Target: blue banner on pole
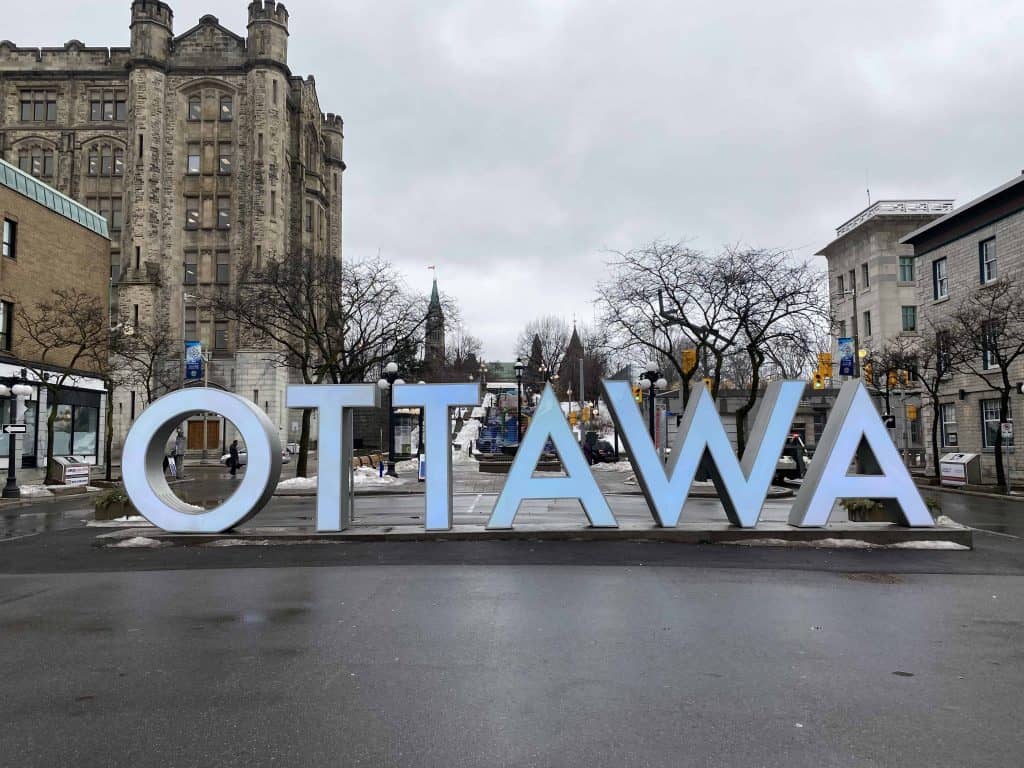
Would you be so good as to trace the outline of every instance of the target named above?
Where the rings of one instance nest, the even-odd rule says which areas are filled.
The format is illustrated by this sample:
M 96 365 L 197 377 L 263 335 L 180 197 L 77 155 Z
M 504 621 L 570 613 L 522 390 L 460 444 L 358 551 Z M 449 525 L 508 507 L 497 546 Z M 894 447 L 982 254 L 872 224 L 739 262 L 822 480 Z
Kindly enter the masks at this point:
M 201 342 L 195 341 L 185 342 L 185 377 L 186 381 L 194 381 L 203 379 L 203 366 L 202 347 Z
M 854 360 L 855 354 L 854 343 L 854 339 L 850 338 L 838 338 L 838 355 L 840 359 L 839 376 L 854 376 Z

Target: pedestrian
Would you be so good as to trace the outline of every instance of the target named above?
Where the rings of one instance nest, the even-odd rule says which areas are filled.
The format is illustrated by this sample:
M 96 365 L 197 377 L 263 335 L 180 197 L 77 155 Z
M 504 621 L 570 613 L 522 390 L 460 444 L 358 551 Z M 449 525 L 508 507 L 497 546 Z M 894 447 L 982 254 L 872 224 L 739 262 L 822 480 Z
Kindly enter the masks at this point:
M 179 479 L 184 478 L 184 457 L 186 449 L 186 441 L 184 431 L 179 427 L 176 434 L 173 451 L 174 460 L 177 468 L 177 475 Z
M 236 438 L 231 444 L 229 450 L 229 458 L 228 462 L 231 477 L 236 477 L 239 460 L 239 454 L 238 441 Z

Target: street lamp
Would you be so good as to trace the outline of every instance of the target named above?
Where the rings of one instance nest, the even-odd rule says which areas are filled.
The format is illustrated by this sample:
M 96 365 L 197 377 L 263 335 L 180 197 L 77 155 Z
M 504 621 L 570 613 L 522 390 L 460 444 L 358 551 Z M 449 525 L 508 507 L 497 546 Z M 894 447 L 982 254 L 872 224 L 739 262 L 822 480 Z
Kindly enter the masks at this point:
M 517 443 L 521 441 L 523 433 L 522 428 L 522 388 L 523 372 L 526 367 L 521 358 L 517 358 L 515 365 L 515 369 L 517 382 Z
M 393 399 L 393 388 L 397 385 L 405 385 L 404 381 L 398 377 L 399 365 L 393 361 L 385 365 L 384 375 L 378 382 L 378 386 L 382 392 L 387 393 L 388 397 L 388 451 L 387 474 L 392 477 L 398 477 L 396 469 L 395 454 L 395 433 Z
M 9 424 L 4 426 L 14 426 L 17 414 L 17 399 L 31 397 L 32 389 L 27 383 L 26 369 L 21 369 L 19 377 L 12 377 L 0 378 L 0 398 L 9 397 Z M 16 440 L 15 433 L 12 429 L 8 435 L 8 463 L 7 480 L 2 492 L 2 498 L 18 499 L 21 495 L 16 476 Z
M 649 408 L 649 430 L 653 441 L 655 438 L 655 398 L 657 393 L 664 392 L 668 387 L 668 382 L 659 371 L 657 365 L 653 362 L 648 364 L 638 383 L 639 388 L 648 396 Z

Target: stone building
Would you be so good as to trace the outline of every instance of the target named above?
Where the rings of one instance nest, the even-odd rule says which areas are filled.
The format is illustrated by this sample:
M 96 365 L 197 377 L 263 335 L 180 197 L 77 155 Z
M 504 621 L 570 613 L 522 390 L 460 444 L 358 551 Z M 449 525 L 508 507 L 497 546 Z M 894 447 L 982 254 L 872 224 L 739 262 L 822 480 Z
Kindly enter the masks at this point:
M 917 266 L 917 300 L 925 327 L 942 328 L 948 325 L 953 312 L 971 292 L 982 291 L 999 279 L 1024 280 L 1024 174 L 906 235 L 900 242 L 913 249 Z M 941 389 L 939 436 L 940 452 L 979 453 L 983 478 L 991 483 L 995 476 L 994 453 L 995 434 L 999 427 L 999 393 L 987 388 L 977 376 L 957 370 L 963 366 L 954 366 Z M 1019 483 L 1024 473 L 1024 463 L 1011 438 L 1004 447 L 1004 459 L 1014 481 Z M 1010 399 L 1011 421 L 1024 417 L 1024 397 L 1015 392 Z M 1011 383 L 1024 382 L 1024 360 L 1020 360 L 1009 370 Z M 928 408 L 922 410 L 925 434 L 930 435 L 932 416 Z M 993 367 L 989 379 L 998 386 L 999 368 Z M 929 473 L 935 472 L 929 455 Z
M 283 397 L 289 373 L 252 342 L 250 335 L 215 314 L 210 300 L 215 291 L 231 287 L 244 267 L 306 251 L 341 259 L 342 224 L 343 126 L 341 117 L 321 111 L 314 80 L 293 75 L 288 66 L 288 11 L 273 0 L 250 2 L 246 35 L 235 34 L 209 14 L 184 33 L 175 36 L 171 6 L 156 0 L 135 0 L 130 7 L 130 48 L 87 47 L 75 39 L 58 48 L 22 48 L 0 41 L 0 155 L 108 218 L 112 242 L 109 270 L 119 319 L 128 325 L 153 327 L 178 342 L 201 341 L 208 358 L 208 383 L 254 399 L 280 428 L 282 439 L 295 439 Z M 189 424 L 189 449 L 221 448 L 228 437 L 217 419 L 204 424 Z M 129 400 L 142 408 L 136 392 L 118 393 L 118 413 L 129 414 Z M 182 346 L 170 365 L 184 370 Z M 131 420 L 128 414 L 117 426 L 122 437 Z
M 445 334 L 446 333 L 444 312 L 440 299 L 436 277 L 433 282 L 432 292 L 425 324 L 424 367 L 424 372 L 427 377 L 434 378 L 440 373 L 445 366 L 446 362 Z
M 34 312 L 39 302 L 54 302 L 54 290 L 74 290 L 105 307 L 109 289 L 106 272 L 110 249 L 107 223 L 104 218 L 7 163 L 0 161 L 0 222 L 2 226 L 2 249 L 0 253 L 0 379 L 23 378 L 33 393 L 21 401 L 12 415 L 10 398 L 0 399 L 0 424 L 25 423 L 27 432 L 16 440 L 16 468 L 44 468 L 47 449 L 48 390 L 42 385 L 42 376 L 68 376 L 57 396 L 57 410 L 54 428 L 54 457 L 72 457 L 91 465 L 103 463 L 106 393 L 94 361 L 87 359 L 75 360 L 69 348 L 42 350 L 25 332 L 19 320 Z M 0 438 L 0 469 L 7 473 L 9 445 L 7 435 Z
M 828 261 L 830 306 L 837 337 L 855 339 L 854 349 L 878 352 L 899 337 L 915 337 L 919 331 L 917 278 L 913 247 L 900 243 L 903 236 L 953 210 L 953 200 L 886 200 L 876 202 L 836 229 L 836 238 L 817 253 Z M 891 396 L 887 405 L 883 393 L 876 393 L 881 411 L 888 410 L 895 418 L 894 437 L 898 447 L 916 461 L 923 460 L 923 443 L 919 419 L 908 419 L 907 405 L 911 406 L 910 415 L 919 412 L 919 396 L 901 390 L 899 399 Z M 838 356 L 834 355 L 834 378 L 838 380 Z

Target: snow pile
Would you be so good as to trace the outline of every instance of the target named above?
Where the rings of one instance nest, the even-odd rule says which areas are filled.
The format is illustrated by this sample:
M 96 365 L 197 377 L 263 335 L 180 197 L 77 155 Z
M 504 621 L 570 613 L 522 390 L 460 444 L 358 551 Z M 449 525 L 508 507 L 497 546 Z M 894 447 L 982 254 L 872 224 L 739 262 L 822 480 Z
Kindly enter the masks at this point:
M 405 483 L 405 479 L 391 477 L 387 475 L 380 477 L 377 470 L 369 467 L 361 467 L 354 470 L 353 484 L 357 487 L 380 487 L 401 485 Z
M 126 516 L 104 521 L 90 520 L 86 522 L 87 527 L 128 527 L 147 526 L 151 524 L 142 516 Z
M 22 498 L 32 498 L 49 497 L 54 494 L 44 485 L 20 485 L 20 491 Z
M 292 478 L 278 483 L 277 490 L 288 490 L 292 491 L 301 490 L 316 490 L 318 485 L 317 476 L 304 478 L 300 477 Z
M 603 463 L 595 464 L 591 467 L 592 471 L 607 472 L 632 472 L 632 465 L 627 461 L 618 461 L 620 462 L 608 463 Z
M 123 540 L 109 546 L 116 548 L 149 548 L 153 549 L 171 546 L 170 542 L 164 542 L 145 537 L 135 537 Z
M 858 550 L 875 549 L 933 550 L 961 551 L 970 550 L 968 547 L 949 541 L 910 541 L 891 544 L 874 544 L 863 540 L 827 538 L 818 540 L 800 541 L 771 538 L 754 539 L 727 541 L 721 542 L 726 545 L 752 547 L 775 547 L 798 548 L 831 549 L 854 549 Z
M 466 421 L 455 439 L 454 443 L 458 448 L 453 447 L 452 454 L 453 464 L 457 464 L 476 463 L 476 460 L 470 454 L 471 448 L 478 436 L 481 428 L 481 423 L 474 419 Z
M 940 515 L 935 519 L 936 526 L 941 527 L 957 528 L 962 529 L 966 528 L 968 526 L 964 526 L 946 515 Z

